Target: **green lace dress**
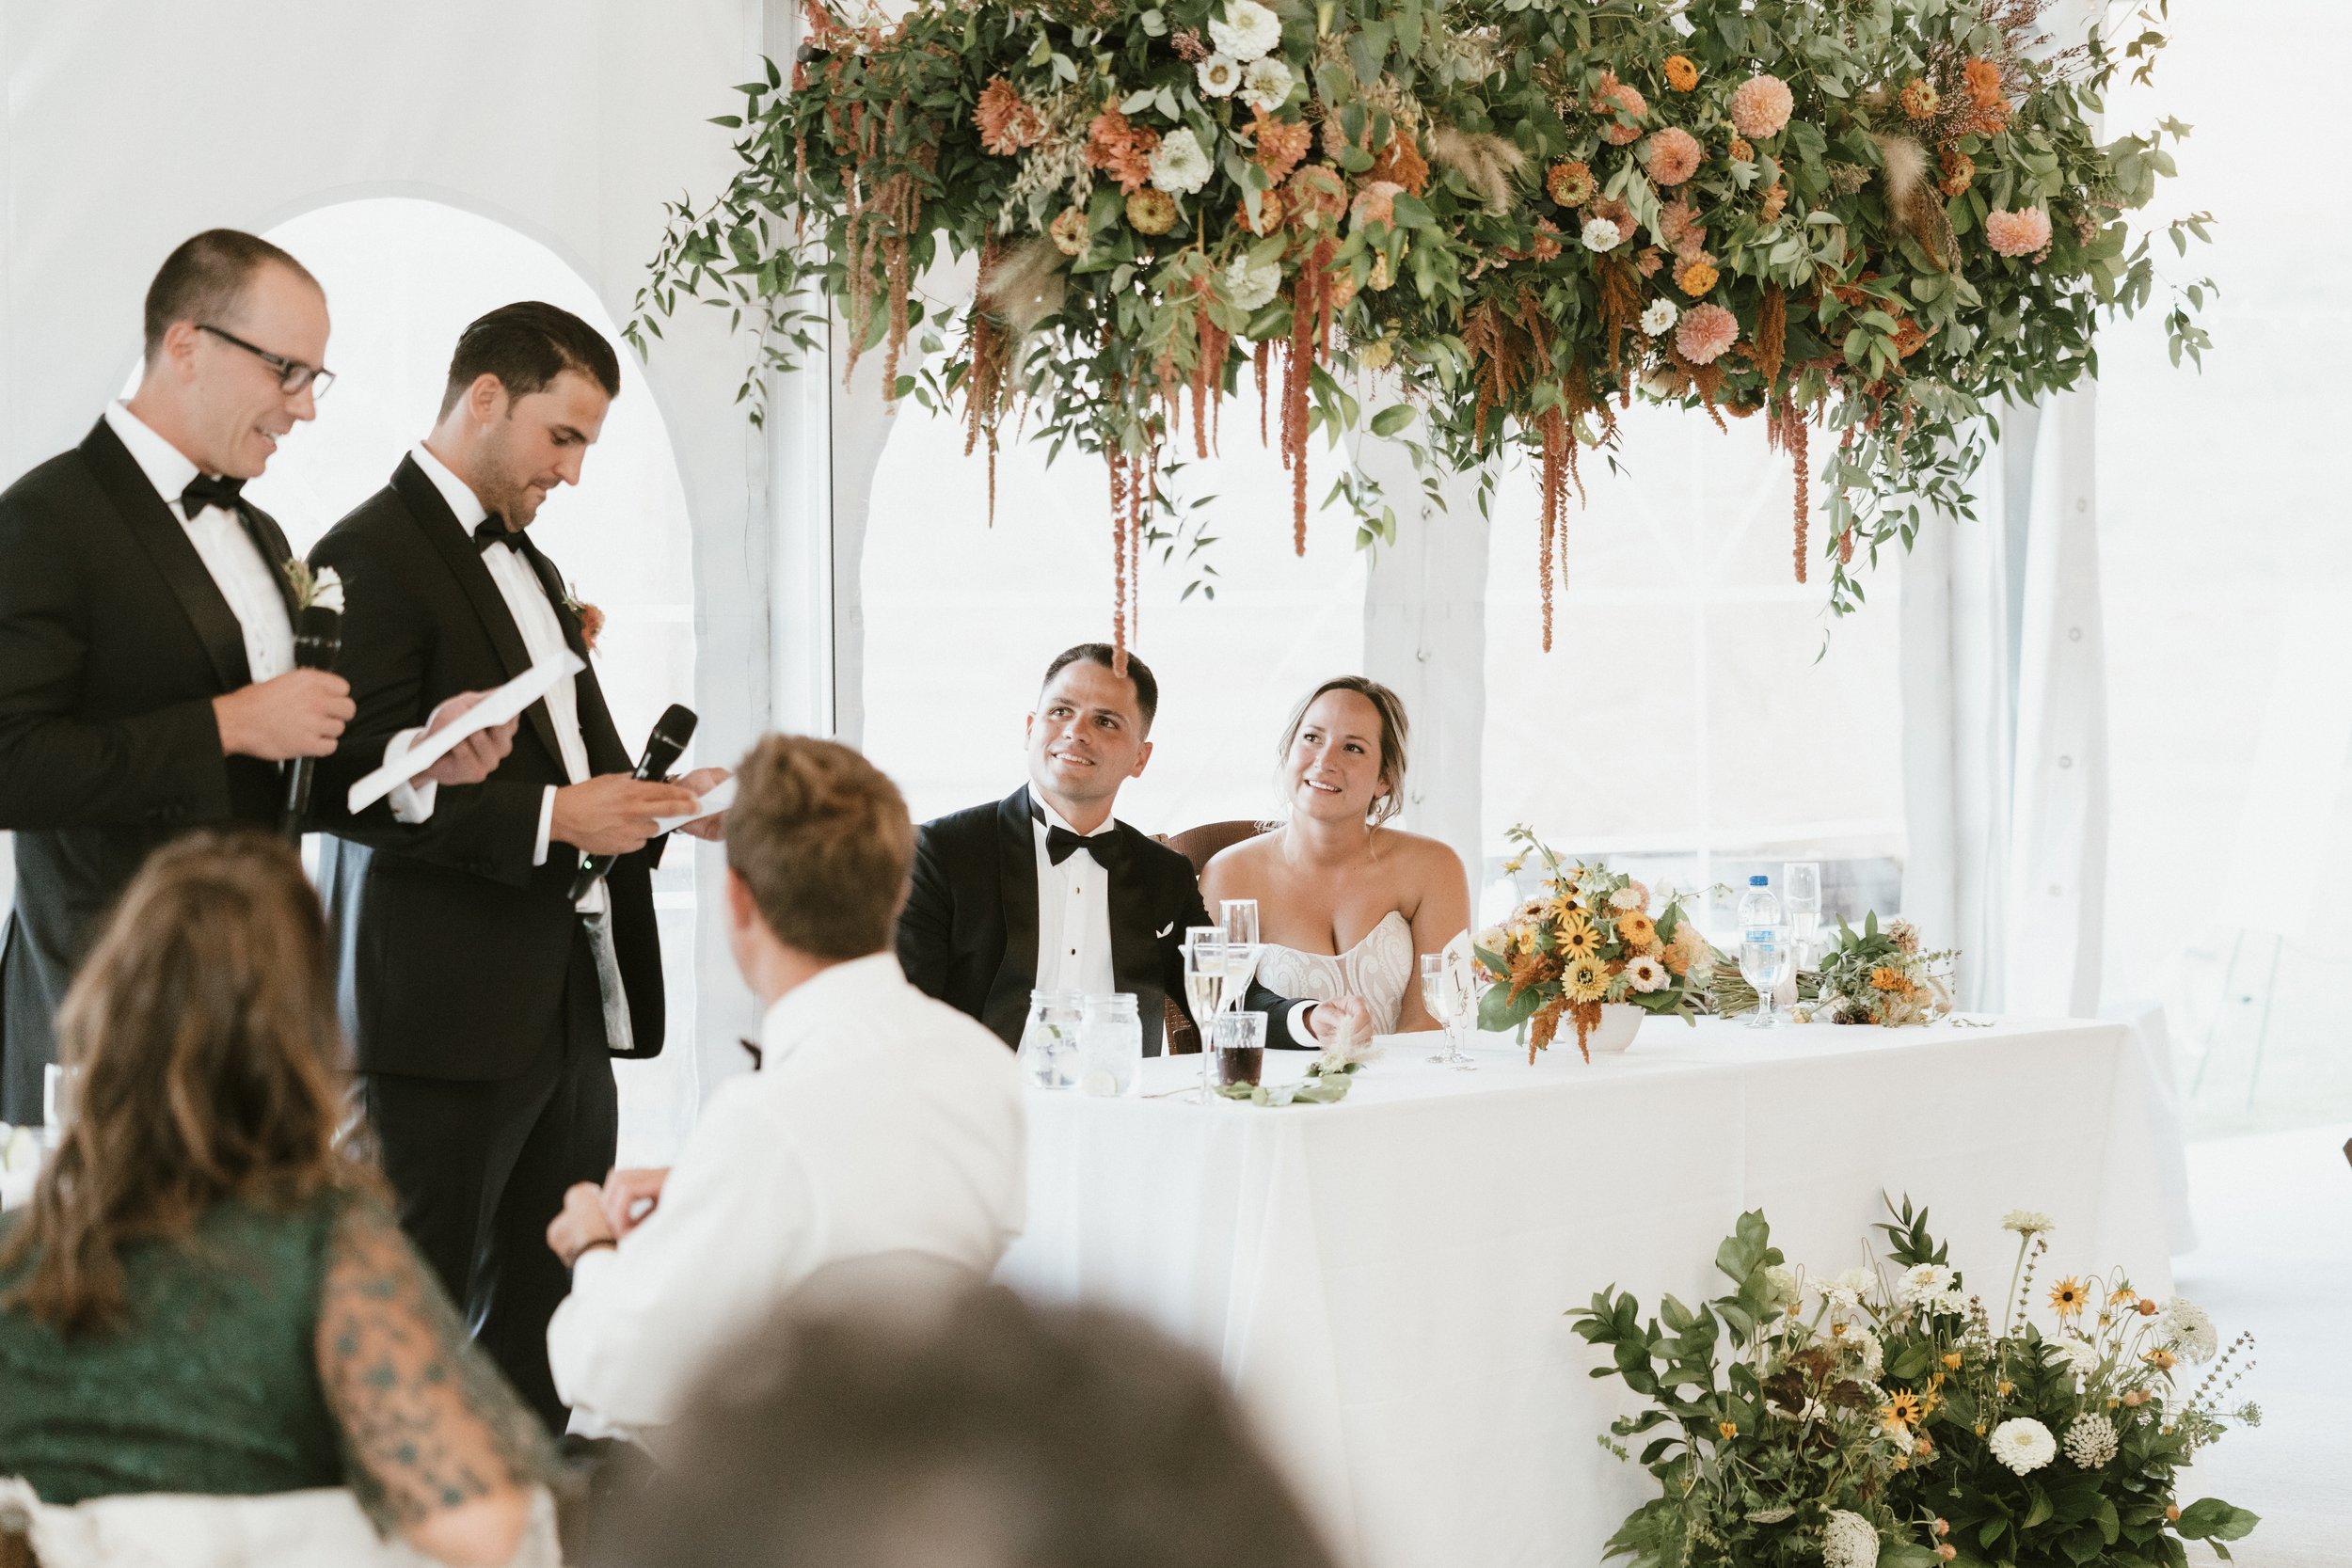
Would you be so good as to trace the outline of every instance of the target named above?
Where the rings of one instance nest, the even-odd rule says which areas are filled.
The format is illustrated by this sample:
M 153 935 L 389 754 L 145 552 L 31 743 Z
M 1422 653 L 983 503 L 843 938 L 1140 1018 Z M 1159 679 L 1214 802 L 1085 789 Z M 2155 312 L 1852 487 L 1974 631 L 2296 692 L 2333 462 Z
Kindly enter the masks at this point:
M 115 1494 L 160 1492 L 252 1496 L 348 1484 L 385 1529 L 469 1499 L 500 1479 L 528 1484 L 552 1479 L 557 1464 L 539 1424 L 467 1339 L 446 1298 L 382 1206 L 334 1193 L 283 1213 L 223 1203 L 184 1241 L 135 1244 L 125 1255 L 131 1319 L 120 1331 L 64 1338 L 9 1298 L 30 1272 L 31 1257 L 0 1275 L 0 1478 L 22 1476 L 44 1501 L 64 1504 Z M 0 1214 L 0 1243 L 24 1214 Z

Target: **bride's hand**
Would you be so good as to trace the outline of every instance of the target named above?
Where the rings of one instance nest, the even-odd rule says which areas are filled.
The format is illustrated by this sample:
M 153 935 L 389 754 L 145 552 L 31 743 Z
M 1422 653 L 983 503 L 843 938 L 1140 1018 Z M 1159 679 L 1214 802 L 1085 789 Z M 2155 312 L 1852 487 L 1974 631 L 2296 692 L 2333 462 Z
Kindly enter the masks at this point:
M 1348 996 L 1333 1001 L 1320 1001 L 1309 1010 L 1306 1021 L 1309 1033 L 1318 1044 L 1329 1044 L 1339 1037 L 1343 1022 L 1352 1020 L 1358 1040 L 1369 1040 L 1374 1032 L 1374 1024 L 1368 1005 L 1359 997 Z

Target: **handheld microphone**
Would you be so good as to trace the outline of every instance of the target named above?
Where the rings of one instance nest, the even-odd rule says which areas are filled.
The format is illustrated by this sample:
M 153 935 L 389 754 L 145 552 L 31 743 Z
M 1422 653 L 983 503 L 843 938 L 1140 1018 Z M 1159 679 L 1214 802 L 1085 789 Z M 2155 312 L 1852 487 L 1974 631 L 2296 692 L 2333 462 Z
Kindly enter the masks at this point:
M 341 649 L 340 610 L 314 603 L 298 613 L 294 629 L 294 655 L 297 669 L 330 670 Z M 308 811 L 317 758 L 294 758 L 286 776 L 287 789 L 280 822 L 280 834 L 298 847 Z
M 682 705 L 671 705 L 654 725 L 646 746 L 631 777 L 644 783 L 663 781 L 693 735 L 699 719 L 693 710 Z M 585 857 L 571 887 L 570 898 L 577 903 L 595 882 L 604 877 L 617 857 L 607 854 Z

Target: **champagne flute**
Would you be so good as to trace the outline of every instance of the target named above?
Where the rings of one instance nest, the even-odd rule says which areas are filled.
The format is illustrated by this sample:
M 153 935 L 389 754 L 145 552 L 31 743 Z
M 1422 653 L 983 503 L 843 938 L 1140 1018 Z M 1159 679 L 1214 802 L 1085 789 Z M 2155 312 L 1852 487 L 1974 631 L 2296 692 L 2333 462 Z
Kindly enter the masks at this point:
M 1785 863 L 1783 905 L 1795 937 L 1794 963 L 1801 970 L 1811 956 L 1823 914 L 1820 863 Z
M 1259 905 L 1255 899 L 1229 899 L 1221 901 L 1222 927 L 1230 982 L 1223 997 L 1225 1005 L 1235 1011 L 1242 1007 L 1260 950 Z
M 1457 1030 L 1466 1014 L 1466 1001 L 1449 971 L 1446 953 L 1420 955 L 1419 965 L 1422 1000 L 1431 1016 L 1441 1024 L 1445 1047 L 1439 1054 L 1427 1058 L 1432 1064 L 1449 1067 L 1458 1070 L 1476 1070 L 1477 1064 L 1459 1048 Z
M 1219 1010 L 1228 975 L 1226 949 L 1221 927 L 1186 927 L 1184 970 L 1187 1002 L 1201 1040 L 1203 1091 L 1213 1085 L 1211 1038 L 1214 1022 Z

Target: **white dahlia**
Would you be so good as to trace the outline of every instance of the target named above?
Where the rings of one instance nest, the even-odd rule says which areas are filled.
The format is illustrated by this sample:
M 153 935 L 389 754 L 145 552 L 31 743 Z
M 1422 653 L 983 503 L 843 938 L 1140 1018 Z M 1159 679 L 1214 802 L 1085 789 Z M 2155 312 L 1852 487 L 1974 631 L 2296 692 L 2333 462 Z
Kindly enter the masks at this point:
M 1588 249 L 1597 252 L 1607 252 L 1622 243 L 1624 236 L 1618 226 L 1611 219 L 1596 217 L 1586 221 L 1581 230 L 1581 241 Z
M 1245 255 L 1236 257 L 1225 270 L 1225 281 L 1230 297 L 1236 308 L 1248 311 L 1255 311 L 1268 304 L 1279 291 L 1281 283 L 1281 271 L 1278 261 L 1252 266 Z
M 1255 0 L 1232 0 L 1223 19 L 1213 19 L 1209 24 L 1209 33 L 1216 51 L 1241 62 L 1255 61 L 1280 44 L 1280 22 L 1274 12 Z
M 1231 97 L 1243 84 L 1243 68 L 1238 61 L 1223 54 L 1214 54 L 1200 61 L 1196 68 L 1196 76 L 1202 92 L 1213 97 Z
M 2044 1359 L 2052 1366 L 2066 1366 L 2074 1376 L 2079 1388 L 2098 1370 L 2103 1356 L 2095 1345 L 2078 1338 L 2065 1337 L 2043 1342 Z
M 1995 1459 L 2022 1477 L 2045 1465 L 2056 1456 L 2057 1444 L 2049 1430 L 2039 1420 L 2028 1418 L 2013 1418 L 1995 1426 L 1988 1440 Z
M 1238 96 L 1245 106 L 1271 114 L 1286 102 L 1295 85 L 1295 79 L 1289 67 L 1279 58 L 1269 55 L 1251 62 L 1247 66 Z
M 1179 128 L 1163 138 L 1150 159 L 1152 184 L 1158 189 L 1170 194 L 1191 194 L 1204 185 L 1213 171 L 1211 162 L 1190 128 Z

